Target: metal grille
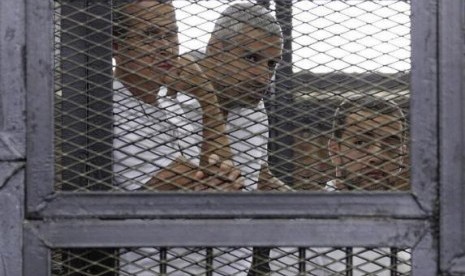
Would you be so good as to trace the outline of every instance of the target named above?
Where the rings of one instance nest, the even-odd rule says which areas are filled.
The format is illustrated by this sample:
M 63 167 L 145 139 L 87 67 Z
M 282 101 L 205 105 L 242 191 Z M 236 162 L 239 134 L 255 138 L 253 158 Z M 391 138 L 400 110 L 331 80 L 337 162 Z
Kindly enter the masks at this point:
M 232 248 L 178 248 L 139 248 L 121 249 L 115 254 L 109 255 L 101 254 L 101 258 L 97 260 L 91 257 L 97 250 L 82 249 L 77 253 L 66 255 L 69 251 L 62 249 L 54 250 L 52 267 L 54 271 L 52 275 L 56 276 L 71 275 L 209 275 L 251 275 L 371 275 L 387 276 L 411 274 L 410 249 L 401 250 L 393 248 L 289 248 L 257 248 L 256 250 Z M 270 258 L 261 258 L 260 253 L 269 254 Z M 63 260 L 64 255 L 69 256 Z
M 268 8 L 265 26 L 281 25 L 283 50 L 272 30 L 248 29 L 241 35 L 210 38 L 215 22 L 225 8 L 232 4 L 228 1 L 174 1 L 178 24 L 174 24 L 166 5 L 155 2 L 142 8 L 122 1 L 62 1 L 54 1 L 55 67 L 55 146 L 56 189 L 63 191 L 128 190 L 173 191 L 288 191 L 303 190 L 324 191 L 409 190 L 408 124 L 410 65 L 410 3 L 406 1 L 257 1 Z M 77 249 L 56 250 L 53 260 L 54 275 L 241 275 L 271 271 L 273 275 L 410 275 L 410 251 L 390 248 L 281 248 L 277 249 L 243 248 L 142 248 L 125 249 Z M 208 164 L 211 152 L 219 156 L 219 161 L 232 161 L 233 169 L 239 169 L 242 179 L 231 181 L 231 175 L 221 175 L 222 169 Z M 239 17 L 240 24 L 253 22 Z M 218 105 L 210 95 L 217 95 Z
M 202 81 L 210 74 L 198 59 L 205 59 L 205 50 L 216 19 L 229 3 L 218 1 L 174 1 L 178 23 L 181 54 L 188 53 L 192 58 L 184 63 L 180 72 L 167 74 L 179 79 L 171 85 L 185 88 L 184 94 L 179 93 L 174 103 L 161 97 L 162 113 L 150 103 L 158 92 L 151 91 L 164 80 L 151 80 L 144 70 L 160 66 L 170 66 L 168 60 L 177 53 L 176 25 L 163 25 L 170 33 L 159 35 L 135 29 L 127 24 L 147 24 L 154 20 L 144 11 L 124 10 L 124 3 L 115 3 L 113 9 L 105 2 L 69 2 L 55 1 L 55 85 L 56 189 L 77 191 L 146 189 L 155 190 L 237 190 L 237 185 L 199 185 L 193 168 L 187 167 L 168 175 L 161 184 L 152 177 L 181 155 L 195 165 L 208 158 L 201 154 L 202 126 L 202 108 L 191 100 L 197 97 L 193 88 L 199 85 L 213 85 L 218 92 L 223 110 L 228 109 L 228 136 L 234 164 L 242 173 L 246 190 L 255 190 L 262 162 L 268 158 L 272 173 L 285 183 L 271 184 L 268 177 L 260 186 L 262 190 L 324 190 L 327 182 L 336 178 L 334 159 L 329 158 L 327 143 L 332 134 L 331 129 L 335 109 L 346 98 L 359 95 L 393 100 L 401 105 L 407 119 L 410 60 L 410 7 L 407 1 L 331 1 L 295 2 L 293 6 L 279 2 L 270 4 L 270 16 L 277 17 L 284 34 L 284 47 L 277 71 L 272 70 L 279 57 L 272 57 L 267 63 L 273 67 L 264 73 L 253 73 L 246 63 L 258 57 L 251 55 L 234 56 L 237 51 L 272 50 L 268 33 L 259 39 L 247 35 L 241 39 L 252 46 L 230 47 L 231 53 L 212 58 L 212 70 L 222 76 L 208 84 Z M 401 153 L 407 157 L 397 167 L 402 167 L 402 173 L 393 172 L 382 165 L 370 165 L 373 177 L 366 176 L 366 171 L 353 172 L 367 181 L 365 185 L 350 184 L 343 187 L 371 190 L 404 190 L 409 188 L 408 148 Z M 124 39 L 132 40 L 133 44 L 119 47 L 121 64 L 138 67 L 134 71 L 121 73 L 119 78 L 114 78 L 112 62 L 119 52 L 112 50 L 112 43 L 124 45 Z M 255 102 L 264 90 L 266 113 L 261 109 L 252 115 L 248 101 Z M 158 53 L 157 42 L 171 39 L 173 53 Z M 389 163 L 399 162 L 383 156 L 385 151 L 362 150 L 368 155 L 376 155 Z M 127 91 L 125 79 L 131 79 L 133 72 L 136 76 L 132 85 L 137 91 Z M 142 51 L 164 56 L 159 60 L 143 61 L 147 54 Z M 213 152 L 224 154 L 216 143 L 221 140 L 210 139 Z M 266 89 L 264 85 L 274 71 L 273 83 Z M 197 75 L 195 65 L 201 65 L 204 75 Z M 403 128 L 391 132 L 408 132 L 408 125 L 404 124 Z M 269 141 L 265 123 L 269 120 Z M 184 111 L 184 117 L 180 117 L 178 107 Z M 360 161 L 360 166 L 367 166 L 366 161 Z M 116 23 L 112 33 L 112 18 Z M 406 135 L 403 144 L 409 144 Z M 398 116 L 393 121 L 405 119 Z M 216 120 L 211 113 L 209 119 Z

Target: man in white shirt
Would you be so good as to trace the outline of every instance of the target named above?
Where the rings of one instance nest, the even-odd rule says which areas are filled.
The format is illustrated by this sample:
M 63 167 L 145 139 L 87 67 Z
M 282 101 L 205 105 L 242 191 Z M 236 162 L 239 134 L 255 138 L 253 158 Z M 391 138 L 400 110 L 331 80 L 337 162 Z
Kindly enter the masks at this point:
M 332 134 L 328 144 L 328 149 L 331 161 L 336 168 L 336 178 L 326 184 L 325 190 L 329 191 L 350 190 L 388 190 L 395 189 L 398 182 L 398 177 L 403 167 L 403 158 L 406 152 L 405 136 L 406 132 L 406 119 L 402 111 L 396 103 L 377 97 L 366 95 L 357 95 L 349 98 L 341 102 L 335 112 L 332 122 Z M 384 247 L 376 248 L 362 248 L 358 247 L 338 248 L 308 248 L 304 250 L 306 274 L 319 276 L 342 275 L 348 275 L 361 276 L 366 275 L 389 276 L 394 272 L 407 274 L 410 270 L 411 259 L 410 250 L 393 249 Z M 302 252 L 294 248 L 272 249 L 271 256 L 271 275 L 298 275 L 299 271 L 299 263 Z
M 171 1 L 151 1 L 145 0 L 122 5 L 115 13 L 114 40 L 115 75 L 114 88 L 114 116 L 115 120 L 114 131 L 114 171 L 116 184 L 123 189 L 130 190 L 147 188 L 148 181 L 160 174 L 171 174 L 169 181 L 160 182 L 156 185 L 149 185 L 154 190 L 193 190 L 201 179 L 211 187 L 228 183 L 227 187 L 234 190 L 242 186 L 242 181 L 239 177 L 240 172 L 233 167 L 229 156 L 222 156 L 225 149 L 229 149 L 229 143 L 224 133 L 224 123 L 214 116 L 210 117 L 210 125 L 217 137 L 204 140 L 202 135 L 199 142 L 200 146 L 195 158 L 190 162 L 182 155 L 187 146 L 181 138 L 189 139 L 193 133 L 176 98 L 176 83 L 182 83 L 181 77 L 190 77 L 177 72 L 179 65 L 177 28 L 175 14 Z M 208 83 L 192 83 L 193 78 L 189 78 L 189 94 L 202 102 L 202 108 L 208 108 L 209 114 L 220 114 L 216 97 Z M 198 167 L 200 160 L 211 160 L 208 173 Z M 193 74 L 201 74 L 200 70 L 193 65 L 184 71 Z M 209 177 L 209 173 L 220 174 L 225 177 Z
M 125 4 L 115 10 L 114 41 L 115 74 L 114 89 L 114 116 L 115 120 L 114 155 L 114 171 L 116 184 L 122 189 L 129 190 L 141 189 L 162 190 L 187 190 L 210 189 L 237 190 L 242 188 L 244 182 L 240 176 L 240 172 L 232 164 L 228 139 L 224 132 L 225 125 L 222 119 L 213 88 L 205 80 L 200 69 L 194 65 L 178 59 L 178 44 L 176 18 L 171 1 L 151 1 L 145 0 Z M 142 247 L 120 250 L 119 263 L 119 274 L 144 276 L 159 275 L 164 263 L 167 271 L 172 275 L 181 275 L 204 274 L 207 268 L 205 260 L 205 249 L 182 248 L 174 249 Z M 203 112 L 210 115 L 201 120 L 202 126 L 199 131 L 199 139 L 191 138 L 195 133 L 177 98 L 188 97 L 197 101 Z M 189 94 L 177 93 L 180 86 Z M 183 255 L 177 259 L 172 256 Z
M 245 181 L 245 191 L 251 191 L 256 190 L 260 184 L 267 187 L 280 188 L 285 186 L 279 180 L 272 176 L 267 166 L 268 118 L 263 101 L 263 97 L 268 88 L 277 65 L 281 57 L 282 45 L 282 36 L 280 27 L 276 20 L 267 9 L 262 6 L 249 3 L 234 4 L 222 12 L 217 20 L 206 50 L 206 55 L 197 62 L 201 67 L 208 79 L 212 81 L 226 124 L 226 130 L 230 139 L 234 165 L 240 169 Z M 213 275 L 254 275 L 255 268 L 250 269 L 252 252 L 252 248 L 219 248 L 213 250 Z M 200 114 L 195 101 L 187 98 L 178 100 L 187 111 L 186 115 L 195 121 L 194 126 L 198 130 Z

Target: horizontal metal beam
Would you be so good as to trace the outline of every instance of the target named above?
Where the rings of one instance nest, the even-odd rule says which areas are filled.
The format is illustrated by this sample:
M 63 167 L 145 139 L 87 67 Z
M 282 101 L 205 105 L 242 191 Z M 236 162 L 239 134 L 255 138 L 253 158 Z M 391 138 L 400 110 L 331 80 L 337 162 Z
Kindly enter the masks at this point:
M 145 193 L 141 192 L 121 193 L 100 192 L 96 193 L 75 193 L 68 192 L 54 194 L 38 205 L 34 213 L 29 214 L 29 218 L 34 219 L 43 217 L 66 218 L 87 218 L 91 217 L 108 218 L 335 218 L 343 216 L 365 217 L 426 218 L 430 217 L 418 205 L 414 196 L 408 193 L 328 193 L 322 192 L 282 193 Z
M 293 246 L 297 247 L 312 246 L 332 246 L 339 247 L 346 246 L 379 247 L 386 246 L 404 248 L 414 247 L 428 231 L 430 227 L 426 221 L 418 220 L 403 220 L 387 219 L 381 220 L 359 219 L 350 219 L 318 220 L 254 220 L 246 219 L 224 220 L 101 220 L 30 221 L 25 224 L 29 232 L 34 233 L 43 243 L 52 248 L 85 248 L 118 247 L 163 246 L 187 247 L 210 246 Z

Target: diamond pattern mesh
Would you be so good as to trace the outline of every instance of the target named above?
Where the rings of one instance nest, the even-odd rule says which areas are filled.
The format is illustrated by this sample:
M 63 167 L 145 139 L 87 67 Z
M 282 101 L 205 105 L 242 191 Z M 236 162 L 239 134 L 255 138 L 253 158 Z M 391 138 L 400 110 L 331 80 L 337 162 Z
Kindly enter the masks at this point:
M 257 1 L 270 9 L 251 12 L 252 6 L 239 8 L 250 12 L 219 16 L 231 3 L 223 1 L 173 1 L 174 7 L 155 1 L 139 7 L 126 1 L 115 1 L 111 7 L 107 2 L 80 1 L 55 1 L 55 125 L 56 189 L 72 191 L 110 190 L 196 191 L 230 190 L 333 190 L 336 182 L 336 189 L 353 190 L 409 190 L 408 135 L 408 113 L 410 57 L 410 4 L 406 1 L 299 1 L 292 4 L 278 1 Z M 369 129 L 359 128 L 334 139 L 334 114 L 343 101 L 369 97 L 369 101 L 388 101 L 404 111 L 387 114 L 360 103 L 349 112 L 362 114 L 353 123 L 366 123 Z M 328 148 L 328 142 L 337 140 L 342 149 L 334 151 Z M 369 133 L 362 138 L 371 141 L 351 143 L 364 131 Z M 281 26 L 284 45 L 281 53 L 280 39 L 281 31 L 275 26 Z M 338 127 L 344 130 L 349 123 L 343 122 Z
M 141 276 L 158 275 L 361 275 L 411 275 L 411 258 L 410 249 L 381 248 L 257 248 L 253 250 L 244 248 L 178 248 L 136 248 L 115 250 L 113 254 L 101 254 L 100 259 L 95 260 L 96 249 L 75 251 L 60 249 L 53 252 L 53 275 L 137 275 Z
M 174 16 L 155 1 L 157 7 L 129 8 L 127 3 L 115 1 L 112 8 L 105 2 L 79 1 L 55 1 L 55 91 L 56 189 L 75 191 L 104 190 L 122 191 L 138 189 L 159 191 L 246 190 L 327 190 L 327 182 L 336 179 L 342 189 L 357 190 L 409 190 L 408 137 L 408 101 L 410 61 L 410 5 L 407 1 L 298 1 L 291 6 L 282 2 L 258 1 L 270 9 L 265 26 L 267 32 L 251 29 L 223 44 L 215 43 L 217 36 L 210 36 L 219 15 L 230 3 L 226 1 L 174 1 L 177 24 L 173 24 Z M 402 108 L 404 114 L 392 117 L 392 121 L 403 121 L 403 128 L 389 130 L 402 136 L 402 161 L 392 161 L 384 149 L 361 149 L 367 155 L 378 155 L 383 161 L 377 165 L 369 165 L 373 175 L 366 175 L 370 170 L 347 170 L 348 164 L 359 162 L 359 166 L 367 166 L 367 162 L 350 156 L 350 151 L 340 153 L 346 157 L 340 164 L 329 155 L 328 142 L 333 135 L 334 113 L 341 102 L 357 95 L 363 97 L 369 95 L 384 100 L 390 100 Z M 284 47 L 281 55 L 276 50 L 272 27 L 275 16 L 284 34 Z M 219 155 L 217 166 L 206 166 L 210 153 Z M 242 179 L 231 182 L 238 174 L 222 179 L 217 173 L 228 176 L 234 169 L 239 171 Z M 232 160 L 233 166 L 223 170 L 217 168 L 222 160 Z M 230 31 L 233 27 L 223 27 L 226 21 L 217 23 L 217 29 Z M 213 90 L 217 92 L 217 102 L 209 98 Z M 387 169 L 384 163 L 392 163 L 398 170 Z M 176 97 L 166 96 L 175 90 L 180 90 Z M 363 184 L 351 183 L 350 177 L 358 181 L 365 180 Z M 232 24 L 248 28 L 240 20 Z M 177 53 L 190 58 L 179 61 Z
M 167 4 L 152 0 L 130 5 L 124 1 L 76 1 L 54 0 L 55 146 L 56 189 L 66 191 L 240 191 L 290 191 L 301 190 L 324 191 L 396 191 L 409 189 L 409 126 L 410 36 L 410 2 L 401 0 L 377 1 L 241 1 L 266 5 L 269 10 L 245 6 L 227 16 L 220 15 L 236 1 L 173 1 L 174 10 Z M 52 257 L 54 275 L 267 275 L 268 271 L 273 275 L 409 275 L 411 268 L 409 250 L 382 248 L 144 248 L 125 249 L 56 249 Z

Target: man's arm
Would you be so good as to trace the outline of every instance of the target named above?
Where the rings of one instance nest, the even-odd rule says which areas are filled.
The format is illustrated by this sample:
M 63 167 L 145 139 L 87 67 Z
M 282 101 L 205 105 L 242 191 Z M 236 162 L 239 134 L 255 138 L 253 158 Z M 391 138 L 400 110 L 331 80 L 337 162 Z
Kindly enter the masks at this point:
M 185 92 L 195 97 L 200 103 L 202 111 L 202 121 L 203 125 L 202 134 L 203 139 L 201 147 L 200 162 L 200 166 L 208 166 L 208 159 L 211 154 L 215 154 L 219 156 L 221 160 L 232 160 L 232 153 L 230 147 L 230 142 L 226 133 L 226 123 L 219 104 L 212 84 L 203 73 L 201 69 L 192 57 L 187 55 L 180 57 L 179 62 L 178 76 L 176 80 L 170 80 L 174 85 L 171 86 L 178 91 Z
M 240 175 L 240 171 L 233 166 L 232 162 L 224 161 L 220 164 L 218 156 L 212 154 L 209 162 L 210 166 L 216 168 L 207 174 L 191 163 L 183 157 L 179 158 L 166 167 L 155 174 L 150 181 L 146 183 L 145 187 L 149 190 L 167 191 L 184 190 L 204 191 L 209 190 L 234 191 L 241 190 L 244 184 L 244 180 Z
M 215 93 L 211 84 L 204 75 L 198 65 L 190 57 L 184 57 L 179 59 L 179 65 L 175 76 L 168 77 L 164 80 L 169 84 L 169 94 L 173 95 L 178 91 L 183 91 L 195 97 L 200 103 L 202 110 L 202 139 L 200 155 L 200 168 L 195 166 L 184 158 L 179 158 L 156 174 L 147 184 L 149 189 L 166 190 L 177 190 L 181 189 L 194 190 L 240 190 L 243 186 L 244 181 L 240 176 L 240 171 L 233 166 L 232 159 L 232 155 L 228 138 L 225 132 L 225 122 Z

